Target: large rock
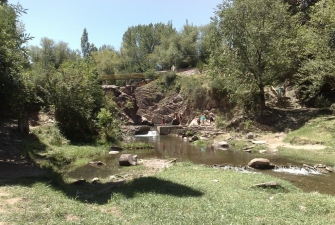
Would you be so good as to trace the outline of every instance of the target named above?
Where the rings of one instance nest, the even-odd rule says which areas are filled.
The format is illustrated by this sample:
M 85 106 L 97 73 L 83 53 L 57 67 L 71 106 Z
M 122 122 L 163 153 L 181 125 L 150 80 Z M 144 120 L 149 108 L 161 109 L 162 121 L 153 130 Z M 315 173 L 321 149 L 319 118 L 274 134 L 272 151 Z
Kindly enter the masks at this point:
M 219 147 L 228 148 L 229 146 L 229 144 L 225 141 L 221 141 L 219 142 L 215 142 L 211 145 L 214 147 Z
M 254 158 L 256 159 L 252 159 L 248 164 L 248 166 L 256 169 L 272 169 L 276 166 L 274 164 L 270 163 L 271 162 L 267 159 L 263 158 Z
M 133 94 L 130 89 L 132 88 L 130 86 L 121 88 L 123 90 L 127 93 L 120 91 L 120 87 L 113 85 L 102 85 L 103 89 L 106 95 L 110 94 L 113 95 L 113 99 L 119 108 L 123 109 L 123 111 L 120 116 L 122 120 L 126 122 L 128 124 L 139 124 L 138 118 L 137 114 L 138 108 L 136 100 L 133 96 Z
M 119 159 L 119 165 L 122 166 L 126 166 L 137 165 L 137 155 L 127 154 L 122 154 Z

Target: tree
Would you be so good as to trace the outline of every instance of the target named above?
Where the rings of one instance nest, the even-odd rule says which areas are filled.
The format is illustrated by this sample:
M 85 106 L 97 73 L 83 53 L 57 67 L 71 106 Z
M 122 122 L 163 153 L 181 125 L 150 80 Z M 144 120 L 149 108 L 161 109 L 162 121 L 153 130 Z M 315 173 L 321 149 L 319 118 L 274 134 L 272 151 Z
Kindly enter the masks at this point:
M 24 45 L 31 37 L 24 33 L 23 27 L 19 27 L 19 22 L 18 20 L 20 15 L 25 12 L 21 5 L 10 5 L 4 4 L 8 1 L 2 1 L 0 5 L 0 82 L 0 114 L 8 113 L 19 117 L 24 114 L 26 104 L 29 99 L 27 99 L 27 95 L 21 75 L 22 75 L 22 71 L 28 64 L 26 52 Z
M 123 36 L 123 40 L 121 50 L 121 54 L 125 61 L 126 67 L 129 72 L 144 72 L 149 69 L 153 69 L 156 64 L 164 64 L 166 59 L 165 57 L 160 57 L 164 54 L 160 54 L 164 51 L 169 47 L 169 43 L 165 43 L 164 40 L 168 40 L 171 36 L 172 33 L 176 33 L 174 29 L 172 28 L 172 24 L 170 23 L 166 25 L 162 23 L 156 23 L 158 24 L 141 25 L 130 27 L 128 29 Z
M 310 19 L 300 31 L 301 37 L 304 41 L 303 54 L 304 60 L 296 78 L 302 100 L 308 102 L 324 95 L 323 97 L 330 97 L 334 102 L 335 78 L 335 14 L 334 15 L 335 5 L 334 1 L 326 0 L 322 0 L 311 7 L 309 14 Z M 327 106 L 325 100 L 321 106 Z
M 81 48 L 83 57 L 86 57 L 90 55 L 92 53 L 90 52 L 94 52 L 98 51 L 97 47 L 92 43 L 92 44 L 89 43 L 88 34 L 87 30 L 86 29 L 85 27 L 81 38 Z
M 0 5 L 4 5 L 8 3 L 8 0 L 0 0 Z
M 189 26 L 188 21 L 186 21 L 186 25 L 184 25 L 183 29 L 180 35 L 179 43 L 179 48 L 183 57 L 182 66 L 185 67 L 195 67 L 198 60 L 198 55 L 197 43 L 199 36 L 199 30 L 196 26 L 190 25 Z
M 213 78 L 224 83 L 223 89 L 227 89 L 232 100 L 236 102 L 244 103 L 248 100 L 256 105 L 258 109 L 263 110 L 265 106 L 265 96 L 264 89 L 266 85 L 275 85 L 285 80 L 291 78 L 298 68 L 297 55 L 299 48 L 299 44 L 296 37 L 299 26 L 296 19 L 288 12 L 288 5 L 280 1 L 268 0 L 234 0 L 220 5 L 212 22 L 215 27 L 211 40 L 211 55 L 210 64 L 212 71 Z
M 90 42 L 89 44 L 88 34 L 86 29 L 85 27 L 81 38 L 81 48 L 83 56 L 84 57 L 88 56 L 89 54 Z
M 119 54 L 115 50 L 106 48 L 100 51 L 94 52 L 92 53 L 92 57 L 96 65 L 99 75 L 107 75 L 116 74 L 119 72 L 120 62 L 120 58 Z
M 41 64 L 41 66 L 45 69 L 52 67 L 53 68 L 58 69 L 62 63 L 68 60 L 76 60 L 78 55 L 75 51 L 71 50 L 68 44 L 62 41 L 60 41 L 57 43 L 53 40 L 46 37 L 42 37 L 40 43 L 40 47 L 38 46 L 29 46 L 29 50 L 28 53 L 33 64 Z
M 55 107 L 55 118 L 61 130 L 68 139 L 78 141 L 87 141 L 92 140 L 98 131 L 95 122 L 97 116 L 100 109 L 103 105 L 103 91 L 97 80 L 97 75 L 94 63 L 89 60 L 78 59 L 77 61 L 68 61 L 62 64 L 53 76 L 49 76 L 48 84 L 48 88 L 50 92 L 50 101 Z

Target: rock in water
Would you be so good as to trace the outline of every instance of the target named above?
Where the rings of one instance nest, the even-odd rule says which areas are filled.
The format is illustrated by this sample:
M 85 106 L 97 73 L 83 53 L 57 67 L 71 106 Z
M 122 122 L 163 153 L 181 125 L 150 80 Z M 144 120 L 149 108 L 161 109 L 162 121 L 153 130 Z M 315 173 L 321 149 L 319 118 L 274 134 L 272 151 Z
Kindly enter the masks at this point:
M 271 162 L 267 159 L 263 158 L 254 158 L 256 159 L 252 159 L 248 164 L 248 166 L 256 169 L 272 169 L 276 166 L 274 164 L 270 163 Z
M 119 165 L 122 166 L 127 166 L 136 165 L 137 163 L 137 155 L 127 154 L 122 154 L 119 159 Z

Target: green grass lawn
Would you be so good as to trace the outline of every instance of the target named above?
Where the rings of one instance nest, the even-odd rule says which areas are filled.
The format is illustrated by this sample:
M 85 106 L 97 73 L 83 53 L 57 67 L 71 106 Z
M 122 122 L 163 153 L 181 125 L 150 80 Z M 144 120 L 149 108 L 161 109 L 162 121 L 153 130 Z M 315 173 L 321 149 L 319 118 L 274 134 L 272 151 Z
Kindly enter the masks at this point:
M 307 144 L 311 145 L 316 144 L 321 144 L 326 146 L 326 148 L 322 150 L 301 150 L 286 148 L 279 148 L 281 155 L 287 157 L 294 158 L 298 161 L 305 162 L 317 163 L 321 163 L 326 164 L 331 166 L 335 166 L 335 116 L 320 116 L 310 120 L 303 126 L 299 129 L 288 133 L 284 141 L 292 144 L 303 145 Z
M 215 169 L 189 163 L 179 163 L 153 176 L 139 178 L 125 183 L 102 194 L 99 190 L 104 184 L 97 184 L 96 188 L 92 187 L 88 189 L 84 187 L 69 185 L 65 188 L 59 188 L 51 183 L 45 181 L 23 180 L 0 186 L 0 223 L 11 224 L 160 224 L 335 224 L 335 197 L 317 193 L 304 193 L 285 181 L 262 174 L 246 174 L 238 172 Z M 276 189 L 263 189 L 251 187 L 255 183 L 274 181 L 280 182 L 282 188 Z

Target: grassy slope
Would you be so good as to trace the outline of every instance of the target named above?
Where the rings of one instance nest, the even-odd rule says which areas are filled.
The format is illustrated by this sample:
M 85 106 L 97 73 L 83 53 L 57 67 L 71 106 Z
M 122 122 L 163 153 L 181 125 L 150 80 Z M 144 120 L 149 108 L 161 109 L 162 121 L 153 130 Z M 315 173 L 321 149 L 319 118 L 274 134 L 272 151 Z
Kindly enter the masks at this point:
M 292 132 L 288 134 L 284 141 L 288 142 L 292 144 L 322 144 L 328 147 L 323 150 L 299 150 L 287 148 L 280 148 L 280 154 L 288 157 L 292 157 L 303 162 L 307 162 L 322 163 L 333 166 L 335 165 L 335 116 L 321 116 L 320 116 L 310 120 L 303 126 L 299 129 Z

